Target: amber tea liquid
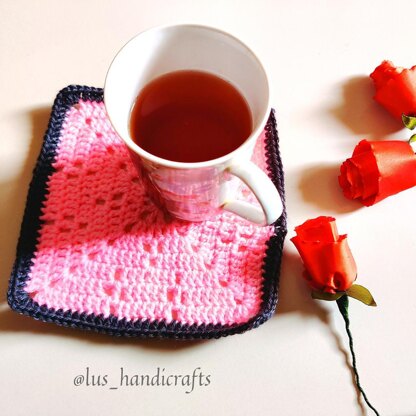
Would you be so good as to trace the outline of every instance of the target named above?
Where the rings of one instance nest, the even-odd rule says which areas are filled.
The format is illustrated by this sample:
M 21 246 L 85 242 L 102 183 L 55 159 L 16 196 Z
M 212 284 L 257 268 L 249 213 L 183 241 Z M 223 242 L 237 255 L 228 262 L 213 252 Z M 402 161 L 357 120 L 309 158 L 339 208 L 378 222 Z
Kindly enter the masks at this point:
M 245 99 L 239 91 L 228 82 L 210 73 L 193 70 L 182 70 L 165 74 L 153 80 L 141 90 L 132 109 L 130 121 L 130 133 L 134 141 L 143 149 L 156 156 L 172 161 L 192 163 L 206 161 L 221 157 L 237 149 L 250 135 L 252 131 L 252 118 L 250 109 Z

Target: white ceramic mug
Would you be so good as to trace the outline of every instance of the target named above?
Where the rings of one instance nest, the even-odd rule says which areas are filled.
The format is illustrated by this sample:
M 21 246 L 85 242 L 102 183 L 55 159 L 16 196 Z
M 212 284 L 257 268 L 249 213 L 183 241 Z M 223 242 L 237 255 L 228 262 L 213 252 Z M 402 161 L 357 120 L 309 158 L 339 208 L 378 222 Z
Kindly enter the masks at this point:
M 235 37 L 218 29 L 199 25 L 174 25 L 154 28 L 141 33 L 128 42 L 118 53 L 111 64 L 106 77 L 104 92 L 104 101 L 109 118 L 115 130 L 128 146 L 132 158 L 139 170 L 144 170 L 157 191 L 167 210 L 176 217 L 191 221 L 200 221 L 208 219 L 223 209 L 229 211 L 257 224 L 264 225 L 274 223 L 282 213 L 282 203 L 278 192 L 268 176 L 260 168 L 250 161 L 255 144 L 265 125 L 271 110 L 269 84 L 266 72 L 258 58 L 248 47 Z M 188 163 L 166 160 L 149 153 L 137 145 L 130 136 L 129 127 L 131 109 L 139 93 L 143 87 L 158 76 L 178 70 L 199 70 L 208 72 L 227 80 L 239 90 L 245 98 L 251 110 L 253 122 L 252 133 L 242 145 L 230 153 L 216 159 L 193 163 Z M 244 182 L 251 190 L 259 202 L 259 206 L 235 199 L 235 176 Z

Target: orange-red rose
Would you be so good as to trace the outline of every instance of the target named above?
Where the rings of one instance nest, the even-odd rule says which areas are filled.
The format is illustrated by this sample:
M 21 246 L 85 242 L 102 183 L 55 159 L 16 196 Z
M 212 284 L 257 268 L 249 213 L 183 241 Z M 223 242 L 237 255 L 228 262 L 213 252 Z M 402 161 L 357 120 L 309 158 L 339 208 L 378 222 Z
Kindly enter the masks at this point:
M 356 279 L 357 271 L 355 262 L 347 242 L 347 235 L 339 235 L 336 227 L 335 218 L 329 217 L 321 216 L 317 218 L 309 220 L 295 228 L 296 236 L 291 239 L 299 252 L 305 267 L 305 271 L 304 276 L 313 290 L 330 293 L 334 293 L 348 290 Z
M 362 140 L 355 148 L 352 157 L 346 160 L 341 166 L 340 170 L 339 183 L 345 196 L 350 199 L 355 199 L 367 206 L 371 206 L 387 197 L 412 187 L 416 185 L 416 156 L 412 148 L 409 143 L 402 141 L 372 141 Z
M 416 116 L 416 65 L 409 69 L 396 67 L 389 61 L 383 61 L 374 71 L 370 76 L 374 82 L 376 91 L 374 99 L 383 106 L 395 117 L 401 120 L 402 113 L 408 116 Z

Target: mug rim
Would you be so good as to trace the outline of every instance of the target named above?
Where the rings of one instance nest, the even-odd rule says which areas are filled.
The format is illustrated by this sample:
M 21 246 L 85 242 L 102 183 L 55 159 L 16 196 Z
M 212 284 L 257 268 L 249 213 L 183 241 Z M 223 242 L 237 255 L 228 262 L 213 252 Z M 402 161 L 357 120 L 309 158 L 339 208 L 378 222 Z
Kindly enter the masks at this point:
M 254 51 L 244 42 L 232 34 L 219 28 L 207 25 L 188 23 L 180 23 L 178 24 L 171 24 L 155 26 L 140 32 L 134 36 L 122 46 L 112 60 L 107 71 L 104 84 L 104 103 L 108 117 L 113 128 L 130 150 L 137 154 L 143 159 L 162 166 L 179 169 L 190 169 L 207 168 L 224 164 L 233 159 L 247 148 L 259 137 L 267 122 L 271 110 L 270 95 L 270 83 L 268 75 L 264 65 Z M 109 77 L 113 64 L 126 47 L 137 38 L 145 33 L 173 28 L 182 27 L 205 29 L 222 34 L 234 40 L 248 50 L 259 66 L 265 76 L 267 91 L 267 101 L 265 113 L 261 118 L 257 128 L 253 130 L 244 142 L 238 147 L 231 152 L 217 158 L 199 162 L 183 162 L 166 159 L 157 156 L 145 150 L 135 143 L 131 137 L 126 138 L 119 134 L 106 105 L 108 98 L 107 88 Z

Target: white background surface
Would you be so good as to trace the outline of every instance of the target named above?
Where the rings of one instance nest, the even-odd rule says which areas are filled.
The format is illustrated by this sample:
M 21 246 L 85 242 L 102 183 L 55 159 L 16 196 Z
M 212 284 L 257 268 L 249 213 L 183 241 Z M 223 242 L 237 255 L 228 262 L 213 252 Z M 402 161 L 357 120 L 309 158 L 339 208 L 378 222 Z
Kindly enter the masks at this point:
M 179 22 L 194 22 L 217 26 L 235 34 L 255 49 L 270 69 L 285 168 L 290 238 L 294 226 L 318 215 L 336 215 L 340 232 L 346 232 L 359 269 L 359 282 L 371 289 L 380 307 L 373 309 L 351 300 L 350 311 L 362 383 L 371 401 L 383 415 L 408 416 L 416 414 L 416 338 L 415 273 L 416 231 L 415 222 L 416 188 L 365 209 L 343 198 L 336 181 L 338 167 L 361 138 L 408 138 L 409 134 L 372 101 L 372 85 L 367 76 L 385 57 L 402 66 L 415 65 L 415 28 L 416 2 L 412 1 L 207 1 L 84 1 L 40 1 L 4 0 L 0 1 L 0 196 L 0 261 L 0 413 L 16 416 L 25 414 L 62 415 L 257 415 L 363 415 L 346 361 L 346 336 L 335 304 L 312 301 L 301 277 L 302 265 L 291 244 L 287 239 L 282 270 L 280 298 L 277 314 L 263 326 L 245 334 L 214 341 L 186 343 L 119 339 L 55 327 L 11 312 L 6 303 L 6 291 L 31 174 L 47 124 L 51 104 L 59 89 L 72 83 L 102 87 L 108 65 L 119 48 L 135 34 L 154 25 Z M 197 366 L 211 376 L 211 385 L 186 395 L 183 388 L 134 387 L 118 389 L 74 387 L 73 378 L 88 366 L 93 374 L 105 374 L 117 381 L 122 366 L 130 374 L 154 373 L 158 366 L 176 374 L 191 373 Z

